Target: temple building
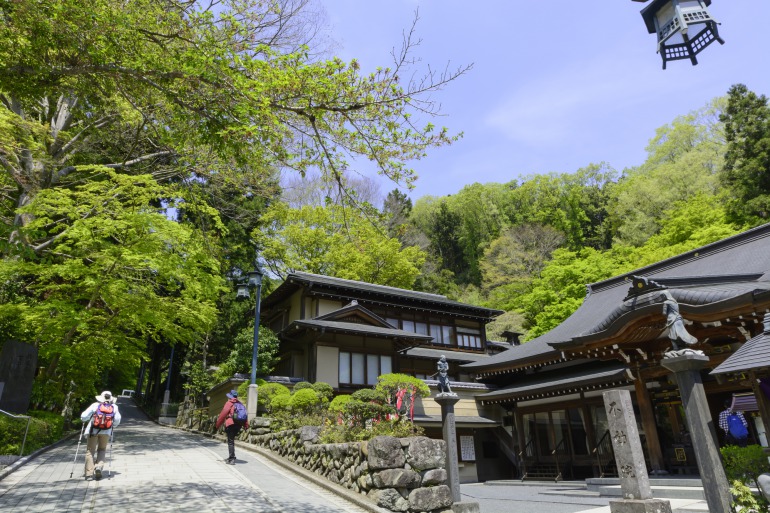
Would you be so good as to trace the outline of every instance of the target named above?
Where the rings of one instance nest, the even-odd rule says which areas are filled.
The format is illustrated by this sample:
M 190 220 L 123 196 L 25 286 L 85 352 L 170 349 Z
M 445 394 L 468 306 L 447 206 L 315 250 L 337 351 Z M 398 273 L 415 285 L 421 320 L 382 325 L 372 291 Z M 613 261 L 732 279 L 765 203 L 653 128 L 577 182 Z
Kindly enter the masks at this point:
M 717 419 L 726 399 L 745 413 L 753 442 L 768 446 L 762 414 L 761 377 L 767 376 L 770 363 L 765 352 L 762 360 L 726 362 L 750 341 L 770 347 L 762 321 L 770 306 L 770 225 L 765 225 L 611 279 L 588 285 L 586 298 L 580 308 L 549 333 L 493 356 L 460 367 L 473 375 L 478 382 L 497 389 L 475 396 L 482 407 L 497 405 L 506 411 L 510 450 L 517 458 L 511 461 L 510 476 L 520 478 L 582 478 L 615 474 L 607 421 L 602 402 L 603 390 L 624 388 L 631 391 L 649 471 L 656 473 L 698 473 L 685 422 L 680 393 L 670 372 L 659 364 L 678 333 L 691 343 L 686 346 L 704 352 L 710 359 L 702 374 L 712 419 Z M 714 423 L 712 431 L 722 446 L 722 432 Z

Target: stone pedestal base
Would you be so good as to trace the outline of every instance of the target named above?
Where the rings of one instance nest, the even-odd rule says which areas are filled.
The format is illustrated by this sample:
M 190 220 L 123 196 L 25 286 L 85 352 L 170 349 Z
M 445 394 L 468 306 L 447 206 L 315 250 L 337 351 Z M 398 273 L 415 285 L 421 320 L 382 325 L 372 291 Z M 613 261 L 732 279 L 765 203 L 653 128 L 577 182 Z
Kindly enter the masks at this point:
M 248 388 L 247 403 L 246 405 L 248 418 L 250 423 L 257 415 L 258 399 L 258 385 L 254 384 L 250 384 Z
M 609 501 L 611 513 L 672 513 L 670 502 L 666 500 L 656 499 L 637 500 L 629 499 L 627 500 Z
M 480 507 L 479 503 L 475 502 L 465 501 L 460 501 L 452 504 L 451 508 L 453 513 L 480 513 Z

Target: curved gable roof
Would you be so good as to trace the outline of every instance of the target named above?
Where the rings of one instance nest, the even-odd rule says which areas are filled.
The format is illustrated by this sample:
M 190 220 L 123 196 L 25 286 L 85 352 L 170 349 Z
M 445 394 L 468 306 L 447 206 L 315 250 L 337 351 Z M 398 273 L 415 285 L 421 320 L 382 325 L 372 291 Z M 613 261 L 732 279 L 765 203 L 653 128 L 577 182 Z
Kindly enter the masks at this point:
M 515 347 L 484 360 L 462 366 L 469 371 L 480 372 L 497 368 L 509 368 L 521 359 L 550 358 L 549 351 L 559 354 L 556 348 L 577 343 L 579 338 L 599 334 L 622 320 L 624 300 L 627 298 L 633 275 L 647 277 L 669 288 L 684 312 L 690 306 L 702 306 L 763 293 L 770 290 L 770 276 L 766 274 L 770 269 L 770 223 L 645 267 L 587 286 L 587 295 L 582 305 L 568 318 L 550 331 L 520 346 Z M 533 348 L 529 351 L 522 349 L 533 344 Z M 651 301 L 646 305 L 651 308 L 655 304 Z
M 505 312 L 501 310 L 485 308 L 455 301 L 442 295 L 404 289 L 393 287 L 302 272 L 295 272 L 289 274 L 281 285 L 262 301 L 264 307 L 268 308 L 289 296 L 302 287 L 306 287 L 317 293 L 324 293 L 340 299 L 387 303 L 408 303 L 422 308 L 439 310 L 458 315 L 489 320 Z

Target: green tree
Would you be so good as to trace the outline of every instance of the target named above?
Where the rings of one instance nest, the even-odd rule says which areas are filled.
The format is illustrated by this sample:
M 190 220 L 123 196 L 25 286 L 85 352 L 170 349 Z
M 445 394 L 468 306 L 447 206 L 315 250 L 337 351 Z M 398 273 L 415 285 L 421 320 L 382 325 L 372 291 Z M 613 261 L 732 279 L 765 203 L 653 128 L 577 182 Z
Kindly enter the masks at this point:
M 643 166 L 625 171 L 624 175 L 613 189 L 609 209 L 612 225 L 618 243 L 640 246 L 663 228 L 665 215 L 674 204 L 700 194 L 714 195 L 719 192 L 718 176 L 723 167 L 724 137 L 722 124 L 717 120 L 724 103 L 722 99 L 716 99 L 701 109 L 677 118 L 671 123 L 657 129 L 656 134 L 647 147 L 648 156 Z
M 480 264 L 483 277 L 483 286 L 488 297 L 488 304 L 494 308 L 513 309 L 511 301 L 520 294 L 526 292 L 532 280 L 538 276 L 555 250 L 559 248 L 566 240 L 565 236 L 554 228 L 537 224 L 522 224 L 505 230 L 500 237 L 494 240 L 485 252 Z
M 126 172 L 141 168 L 163 181 L 171 178 L 238 183 L 257 195 L 266 169 L 283 166 L 303 173 L 314 168 L 344 187 L 343 173 L 351 164 L 349 156 L 361 156 L 374 164 L 381 175 L 410 186 L 416 175 L 405 163 L 424 156 L 428 148 L 451 143 L 455 138 L 425 120 L 438 111 L 429 95 L 462 74 L 466 68 L 405 83 L 400 78 L 410 75 L 412 32 L 408 33 L 392 67 L 383 67 L 366 76 L 359 72 L 359 63 L 315 59 L 306 47 L 283 43 L 286 31 L 298 29 L 297 16 L 305 2 L 282 0 L 275 4 L 257 0 L 193 3 L 177 0 L 162 2 L 139 0 L 121 6 L 105 0 L 64 2 L 3 2 L 0 36 L 0 93 L 4 112 L 0 122 L 3 169 L 19 189 L 17 205 L 24 206 L 39 190 L 60 184 L 78 164 L 101 164 Z
M 724 208 L 717 197 L 703 194 L 674 204 L 663 218 L 663 229 L 640 247 L 618 245 L 607 251 L 602 252 L 589 248 L 576 252 L 564 249 L 554 251 L 552 260 L 548 262 L 527 293 L 514 299 L 513 303 L 525 317 L 526 338 L 531 339 L 550 331 L 575 311 L 584 301 L 587 284 L 603 280 L 665 259 L 722 239 L 740 232 L 741 228 L 728 222 Z
M 20 211 L 20 215 L 35 214 L 18 232 L 30 249 L 25 258 L 0 260 L 0 280 L 3 297 L 13 316 L 13 323 L 23 327 L 15 334 L 37 346 L 43 369 L 38 376 L 36 396 L 48 405 L 61 407 L 71 381 L 76 385 L 77 397 L 94 395 L 99 369 L 137 369 L 147 338 L 184 346 L 192 343 L 213 324 L 216 314 L 215 302 L 223 283 L 217 271 L 219 264 L 199 232 L 167 219 L 159 200 L 175 195 L 168 188 L 157 184 L 149 175 L 126 176 L 104 167 L 74 169 L 72 174 L 81 183 L 71 188 L 43 189 Z M 216 213 L 210 211 L 211 223 L 217 223 Z
M 281 277 L 292 271 L 302 271 L 404 288 L 410 288 L 425 258 L 424 252 L 415 247 L 402 248 L 399 241 L 384 234 L 379 218 L 368 218 L 360 211 L 347 209 L 334 205 L 323 207 L 307 206 L 294 210 L 281 202 L 272 205 L 265 215 L 265 227 L 254 232 L 253 236 L 260 250 L 260 255 L 272 272 Z
M 724 122 L 727 145 L 722 181 L 729 190 L 728 212 L 731 220 L 757 225 L 766 222 L 770 212 L 770 107 L 766 96 L 757 94 L 751 91 L 743 84 L 738 84 L 731 87 L 728 92 L 727 106 L 720 119 Z
M 253 333 L 253 319 L 252 326 L 244 328 L 237 333 L 230 346 L 231 350 L 226 359 L 220 365 L 216 375 L 216 381 L 222 381 L 231 377 L 236 373 L 249 374 L 251 370 L 254 340 Z M 279 345 L 279 341 L 274 332 L 265 326 L 259 325 L 257 375 L 269 375 L 274 367 Z

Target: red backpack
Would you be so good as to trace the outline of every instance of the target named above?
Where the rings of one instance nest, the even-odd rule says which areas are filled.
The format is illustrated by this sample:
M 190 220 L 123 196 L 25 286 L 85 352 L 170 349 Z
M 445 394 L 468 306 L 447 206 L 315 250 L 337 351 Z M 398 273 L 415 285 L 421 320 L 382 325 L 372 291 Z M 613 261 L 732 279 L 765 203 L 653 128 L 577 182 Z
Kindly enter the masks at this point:
M 92 428 L 100 430 L 110 429 L 113 425 L 114 413 L 115 410 L 113 405 L 109 402 L 104 402 L 99 405 L 92 418 Z

